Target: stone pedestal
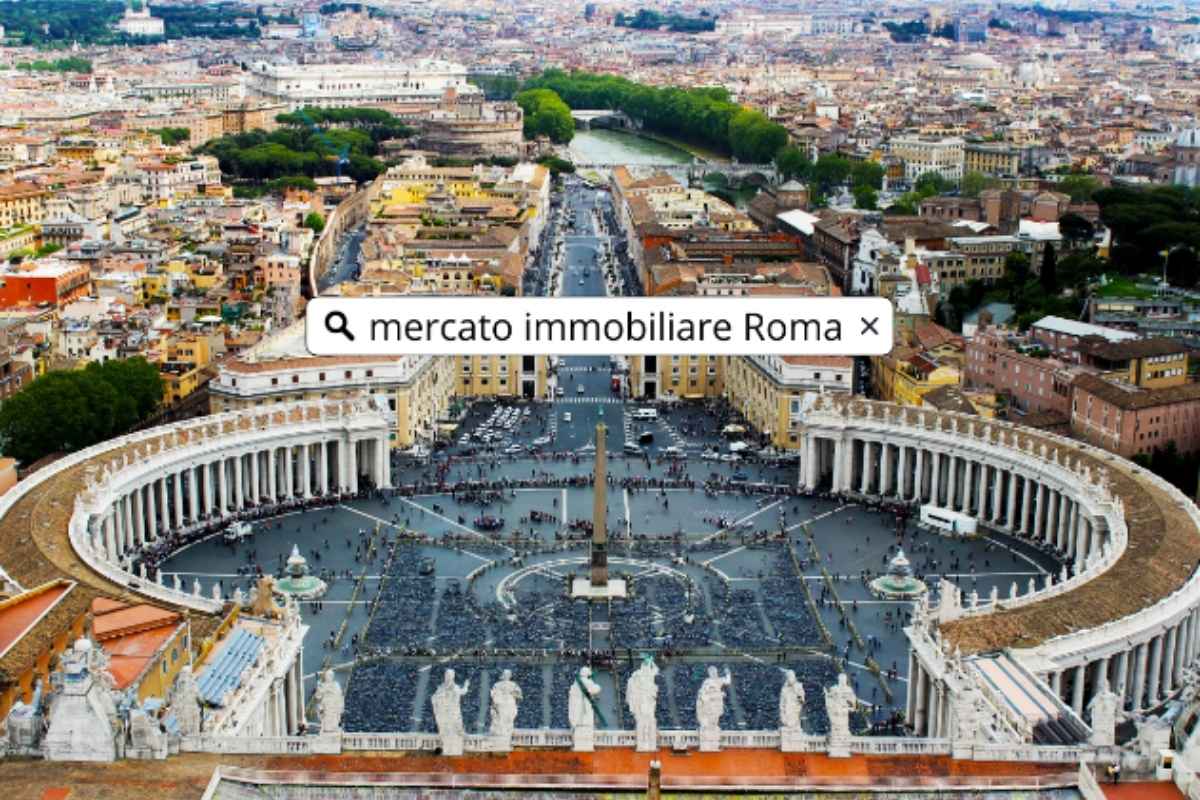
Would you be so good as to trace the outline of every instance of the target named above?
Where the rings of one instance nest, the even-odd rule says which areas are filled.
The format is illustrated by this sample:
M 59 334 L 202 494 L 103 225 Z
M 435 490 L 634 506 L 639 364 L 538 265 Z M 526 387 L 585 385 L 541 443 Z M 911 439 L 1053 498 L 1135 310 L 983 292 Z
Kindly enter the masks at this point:
M 828 746 L 827 753 L 830 758 L 849 758 L 851 755 L 851 737 L 835 736 L 831 734 L 828 740 Z
M 572 733 L 573 739 L 573 751 L 580 752 L 593 752 L 595 748 L 595 732 L 593 727 L 587 726 L 579 726 L 574 729 Z
M 512 751 L 512 737 L 510 732 L 508 735 L 494 734 L 490 735 L 487 740 L 487 747 L 490 752 L 503 753 L 508 753 Z
M 636 731 L 637 736 L 636 749 L 637 752 L 656 752 L 658 748 L 657 735 L 657 730 L 650 727 L 640 728 Z
M 720 730 L 707 730 L 701 729 L 699 735 L 700 744 L 698 749 L 702 752 L 718 752 L 720 749 Z
M 802 730 L 796 729 L 785 729 L 781 731 L 781 748 L 782 752 L 805 752 L 806 737 Z
M 441 735 L 441 741 L 442 755 L 447 756 L 459 756 L 463 755 L 465 737 L 457 734 Z

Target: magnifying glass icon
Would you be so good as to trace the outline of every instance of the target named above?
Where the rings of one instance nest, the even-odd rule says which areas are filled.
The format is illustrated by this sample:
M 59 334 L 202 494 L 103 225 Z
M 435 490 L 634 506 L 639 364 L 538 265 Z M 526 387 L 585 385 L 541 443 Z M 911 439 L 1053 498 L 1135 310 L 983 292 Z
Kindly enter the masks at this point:
M 335 310 L 331 311 L 326 314 L 324 323 L 327 331 L 333 334 L 340 334 L 345 336 L 349 341 L 354 342 L 355 338 L 354 334 L 348 329 L 348 319 L 344 312 Z

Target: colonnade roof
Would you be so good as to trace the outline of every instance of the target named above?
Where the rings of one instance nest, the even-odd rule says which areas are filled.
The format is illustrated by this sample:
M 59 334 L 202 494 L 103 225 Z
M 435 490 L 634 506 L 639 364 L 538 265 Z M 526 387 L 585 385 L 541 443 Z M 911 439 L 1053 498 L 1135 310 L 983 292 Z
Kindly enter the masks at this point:
M 86 477 L 90 470 L 103 468 L 115 459 L 122 460 L 127 452 L 134 460 L 147 457 L 140 450 L 149 444 L 116 446 L 100 455 L 48 477 L 33 474 L 25 479 L 37 482 L 0 519 L 0 563 L 12 578 L 25 587 L 37 586 L 59 578 L 68 578 L 78 583 L 65 600 L 43 619 L 0 660 L 0 688 L 18 677 L 46 648 L 51 640 L 88 609 L 95 597 L 108 597 L 132 604 L 145 602 L 145 598 L 97 573 L 79 558 L 69 541 L 69 522 L 77 495 L 83 493 Z M 198 642 L 219 623 L 219 618 L 188 611 L 192 621 L 193 634 Z M 227 434 L 251 430 L 248 416 L 238 427 L 227 421 L 222 432 Z M 268 410 L 264 412 L 279 420 L 287 412 L 294 421 L 298 410 L 286 411 Z M 212 420 L 195 420 L 195 425 L 214 424 Z
M 942 635 L 965 654 L 1011 648 L 1032 648 L 1050 639 L 1099 626 L 1133 614 L 1165 598 L 1183 586 L 1200 563 L 1200 530 L 1180 502 L 1179 496 L 1167 492 L 1131 463 L 1120 458 L 1100 459 L 1074 451 L 1094 467 L 1107 467 L 1111 492 L 1122 499 L 1128 531 L 1128 547 L 1114 565 L 1098 577 L 1071 591 L 1019 608 L 956 620 L 941 626 Z M 1063 445 L 1047 442 L 1061 450 Z

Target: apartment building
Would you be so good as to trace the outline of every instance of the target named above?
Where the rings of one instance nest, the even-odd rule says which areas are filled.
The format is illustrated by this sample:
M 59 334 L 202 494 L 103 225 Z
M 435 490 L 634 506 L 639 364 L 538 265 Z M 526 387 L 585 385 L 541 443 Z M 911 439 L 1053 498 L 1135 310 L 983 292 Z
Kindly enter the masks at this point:
M 964 153 L 965 141 L 960 137 L 935 137 L 916 135 L 903 135 L 892 139 L 890 145 L 890 153 L 904 162 L 904 178 L 912 183 L 923 174 L 930 172 L 936 173 L 955 185 L 961 181 L 964 169 Z

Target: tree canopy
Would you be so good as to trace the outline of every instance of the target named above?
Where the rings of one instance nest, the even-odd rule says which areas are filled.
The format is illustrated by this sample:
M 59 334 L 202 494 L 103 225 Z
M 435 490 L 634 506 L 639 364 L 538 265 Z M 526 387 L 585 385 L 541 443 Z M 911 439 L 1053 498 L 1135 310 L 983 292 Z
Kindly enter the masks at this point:
M 52 453 L 74 451 L 124 433 L 155 411 L 162 399 L 163 386 L 157 367 L 140 357 L 89 364 L 85 369 L 53 371 L 41 376 L 0 405 L 0 449 L 26 465 Z
M 217 157 L 223 172 L 241 180 L 259 183 L 302 177 L 310 178 L 337 174 L 339 162 L 344 157 L 341 172 L 359 182 L 371 180 L 386 169 L 384 164 L 376 159 L 381 141 L 411 135 L 412 129 L 384 110 L 369 108 L 317 109 L 306 108 L 296 112 L 278 115 L 276 120 L 284 126 L 270 133 L 257 130 L 242 134 L 224 136 L 207 143 L 197 150 Z M 281 190 L 290 185 L 285 183 L 274 188 Z
M 643 8 L 631 16 L 619 11 L 614 18 L 614 26 L 643 30 L 658 30 L 665 27 L 672 32 L 688 33 L 712 31 L 715 29 L 716 18 L 702 11 L 698 17 L 689 17 L 675 13 L 665 14 L 652 10 Z
M 157 134 L 164 145 L 168 146 L 172 146 L 189 141 L 191 134 L 190 129 L 186 127 L 165 127 L 149 130 L 150 133 Z
M 747 108 L 731 100 L 727 91 L 719 87 L 702 87 L 687 89 L 672 87 L 660 88 L 637 83 L 616 75 L 554 70 L 546 71 L 526 82 L 526 89 L 551 89 L 571 108 L 619 110 L 642 123 L 647 130 L 734 156 L 743 162 L 768 163 L 787 145 L 788 136 L 785 128 L 771 121 L 761 112 Z
M 1096 191 L 1092 197 L 1100 208 L 1100 220 L 1111 230 L 1114 242 L 1111 252 L 1112 264 L 1125 275 L 1161 269 L 1165 252 L 1183 248 L 1200 254 L 1200 192 L 1181 186 L 1142 188 L 1114 186 Z M 1179 275 L 1184 284 L 1189 285 L 1187 277 Z
M 575 127 L 570 108 L 555 91 L 543 88 L 525 90 L 516 95 L 516 100 L 524 112 L 524 135 L 528 140 L 544 135 L 553 142 L 561 144 L 569 143 L 574 136 Z

